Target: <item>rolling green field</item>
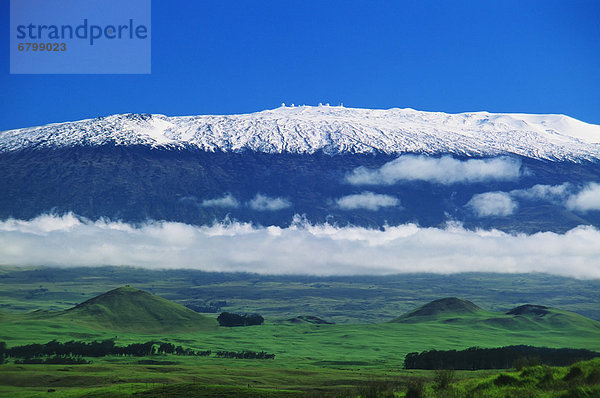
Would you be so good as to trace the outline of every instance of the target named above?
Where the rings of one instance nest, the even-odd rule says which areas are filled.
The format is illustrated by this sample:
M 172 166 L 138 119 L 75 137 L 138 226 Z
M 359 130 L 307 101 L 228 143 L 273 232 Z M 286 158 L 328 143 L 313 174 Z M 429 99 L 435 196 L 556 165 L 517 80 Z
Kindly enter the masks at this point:
M 600 393 L 600 360 L 594 360 L 575 364 L 570 367 L 531 366 L 521 370 L 453 372 L 449 387 L 441 388 L 436 372 L 426 371 L 352 371 L 324 369 L 316 372 L 280 369 L 273 367 L 241 367 L 224 361 L 220 366 L 182 363 L 166 366 L 148 366 L 106 363 L 74 367 L 64 366 L 54 369 L 38 365 L 21 366 L 3 365 L 0 395 L 14 397 L 127 397 L 131 396 L 156 397 L 315 397 L 323 396 L 338 397 L 403 397 L 420 390 L 420 394 L 411 396 L 439 397 L 598 397 Z M 568 377 L 574 367 L 582 369 L 581 376 L 573 378 Z
M 274 276 L 238 273 L 213 273 L 189 270 L 153 270 L 125 267 L 73 268 L 17 268 L 0 265 L 0 309 L 12 312 L 32 311 L 37 309 L 54 310 L 66 309 L 107 291 L 128 284 L 181 304 L 191 304 L 209 308 L 215 316 L 222 311 L 259 313 L 269 320 L 282 320 L 301 315 L 312 315 L 337 323 L 380 323 L 385 322 L 428 302 L 445 297 L 460 297 L 471 301 L 485 309 L 496 311 L 508 310 L 523 304 L 536 304 L 572 311 L 596 320 L 600 320 L 600 280 L 580 280 L 541 274 L 503 274 L 469 273 L 448 275 L 416 274 L 381 276 L 325 277 L 297 276 Z
M 582 396 L 599 396 L 600 380 L 594 381 L 596 369 L 600 374 L 600 360 L 583 363 L 577 383 L 564 379 L 570 368 L 533 367 L 528 374 L 514 370 L 456 371 L 449 387 L 440 388 L 436 371 L 402 370 L 404 357 L 408 352 L 514 345 L 579 348 L 600 351 L 600 323 L 565 309 L 525 307 L 512 314 L 505 313 L 513 307 L 501 303 L 491 306 L 472 300 L 440 300 L 420 307 L 421 297 L 405 299 L 417 286 L 405 291 L 391 283 L 374 285 L 372 280 L 293 281 L 286 287 L 283 280 L 231 281 L 234 276 L 202 275 L 205 279 L 221 277 L 225 280 L 205 280 L 203 285 L 189 283 L 176 272 L 160 279 L 150 271 L 127 278 L 128 269 L 94 275 L 98 270 L 61 275 L 58 271 L 53 280 L 39 281 L 52 275 L 48 270 L 17 270 L 4 268 L 1 275 L 0 339 L 10 346 L 57 341 L 114 339 L 120 345 L 150 341 L 168 342 L 195 350 L 228 351 L 264 351 L 277 355 L 273 360 L 245 360 L 210 357 L 188 357 L 162 354 L 148 357 L 110 357 L 88 358 L 94 363 L 86 365 L 18 365 L 11 360 L 0 366 L 0 396 L 47 396 L 52 389 L 52 396 L 234 396 L 401 396 L 414 393 L 418 396 L 536 396 L 558 396 L 581 391 Z M 257 312 L 267 315 L 265 325 L 229 328 L 215 326 L 217 313 L 197 313 L 160 297 L 127 287 L 92 300 L 89 292 L 105 291 L 123 281 L 139 288 L 152 283 L 155 291 L 168 290 L 184 305 L 194 299 L 196 303 L 226 302 L 221 309 Z M 354 297 L 370 290 L 380 291 L 383 300 L 394 291 L 399 294 L 393 304 L 397 310 L 392 314 L 392 304 L 383 305 L 383 315 L 369 314 L 369 310 L 352 307 Z M 581 308 L 591 307 L 598 292 L 591 292 L 596 282 L 570 280 L 562 289 L 582 287 L 578 296 L 562 299 L 582 302 Z M 289 319 L 293 315 L 318 315 L 337 324 L 316 324 Z M 448 286 L 443 293 L 452 289 L 464 289 L 476 279 L 487 285 L 495 276 L 469 275 L 461 286 Z M 333 289 L 327 298 L 303 294 L 326 290 L 313 284 L 327 284 Z M 206 299 L 194 298 L 188 292 L 204 290 Z M 523 285 L 534 284 L 534 276 L 516 276 L 524 280 Z M 443 287 L 430 283 L 426 296 Z M 345 317 L 334 315 L 344 305 L 349 311 Z M 251 300 L 254 285 L 263 299 Z M 356 322 L 362 313 L 369 322 Z M 549 287 L 560 282 L 548 277 Z M 516 292 L 507 302 L 527 292 Z M 303 296 L 309 306 L 298 306 Z M 380 297 L 376 294 L 365 293 L 365 297 Z M 559 299 L 551 298 L 535 305 Z M 501 373 L 507 376 L 495 381 Z M 425 276 L 413 276 L 414 281 Z M 83 276 L 79 283 L 74 278 Z

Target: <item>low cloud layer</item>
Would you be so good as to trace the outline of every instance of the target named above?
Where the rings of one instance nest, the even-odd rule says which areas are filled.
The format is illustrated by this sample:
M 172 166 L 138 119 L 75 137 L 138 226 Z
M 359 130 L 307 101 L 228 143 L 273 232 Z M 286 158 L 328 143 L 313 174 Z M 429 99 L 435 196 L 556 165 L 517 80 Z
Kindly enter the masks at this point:
M 380 230 L 355 227 L 338 227 L 297 222 L 286 228 L 272 227 L 258 228 L 246 223 L 228 223 L 202 227 L 170 222 L 151 222 L 135 227 L 125 223 L 105 221 L 85 221 L 70 214 L 63 216 L 41 216 L 30 221 L 8 220 L 0 222 L 0 264 L 20 266 L 44 265 L 71 266 L 126 265 L 153 268 L 188 268 L 209 271 L 244 271 L 268 274 L 303 274 L 326 275 L 386 274 L 416 272 L 448 273 L 465 272 L 489 272 L 512 273 L 540 272 L 580 278 L 600 278 L 600 231 L 592 227 L 579 227 L 563 234 L 549 232 L 513 235 L 495 230 L 472 232 L 454 224 L 444 228 L 421 228 L 412 224 L 389 227 Z
M 510 195 L 504 192 L 487 192 L 489 193 L 475 194 L 467 204 L 475 213 L 479 217 L 502 216 L 508 216 L 514 213 L 518 206 L 517 202 L 512 199 Z
M 248 204 L 251 209 L 259 211 L 275 211 L 280 210 L 291 207 L 291 203 L 286 199 L 278 197 L 274 198 L 261 194 L 257 194 Z
M 399 199 L 390 195 L 378 194 L 371 192 L 362 192 L 364 193 L 350 195 L 342 197 L 336 200 L 336 203 L 338 207 L 344 210 L 366 209 L 367 210 L 375 211 L 385 207 L 397 207 L 400 203 Z
M 521 175 L 521 164 L 518 159 L 503 157 L 484 159 L 457 160 L 449 156 L 437 158 L 422 156 L 405 155 L 385 164 L 377 169 L 370 169 L 362 166 L 355 169 L 346 176 L 346 182 L 353 185 L 392 185 L 402 181 L 424 181 L 447 185 L 457 183 L 474 183 L 488 181 L 515 180 Z

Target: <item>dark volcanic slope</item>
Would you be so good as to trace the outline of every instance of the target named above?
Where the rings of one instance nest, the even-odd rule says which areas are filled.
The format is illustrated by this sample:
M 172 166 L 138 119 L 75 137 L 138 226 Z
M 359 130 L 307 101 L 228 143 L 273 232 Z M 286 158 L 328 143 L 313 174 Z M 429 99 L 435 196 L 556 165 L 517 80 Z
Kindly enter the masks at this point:
M 591 181 L 600 181 L 600 167 L 592 163 L 551 162 L 521 158 L 526 173 L 516 181 L 442 185 L 425 182 L 405 182 L 384 186 L 355 186 L 345 183 L 344 177 L 357 167 L 377 168 L 394 159 L 393 155 L 375 154 L 271 154 L 251 152 L 237 153 L 213 153 L 187 149 L 170 150 L 136 146 L 116 146 L 106 145 L 38 149 L 0 153 L 0 219 L 10 218 L 29 219 L 48 212 L 60 213 L 71 212 L 92 219 L 103 217 L 137 223 L 150 219 L 182 222 L 201 225 L 228 218 L 265 225 L 288 225 L 295 214 L 304 215 L 313 223 L 325 222 L 376 227 L 414 222 L 422 226 L 441 226 L 449 219 L 461 221 L 468 227 L 496 228 L 529 232 L 548 230 L 561 232 L 582 224 L 600 225 L 600 212 L 575 213 L 561 205 L 533 200 L 520 200 L 518 210 L 510 216 L 477 218 L 465 205 L 477 193 L 529 188 L 536 184 L 554 185 L 569 182 L 582 185 Z M 400 200 L 400 206 L 380 208 L 376 211 L 361 209 L 344 210 L 335 201 L 344 195 L 359 194 L 365 191 L 393 196 Z M 286 199 L 291 206 L 275 211 L 254 210 L 247 204 L 258 194 Z M 211 207 L 201 204 L 205 200 L 221 198 L 230 193 L 240 204 L 236 207 Z

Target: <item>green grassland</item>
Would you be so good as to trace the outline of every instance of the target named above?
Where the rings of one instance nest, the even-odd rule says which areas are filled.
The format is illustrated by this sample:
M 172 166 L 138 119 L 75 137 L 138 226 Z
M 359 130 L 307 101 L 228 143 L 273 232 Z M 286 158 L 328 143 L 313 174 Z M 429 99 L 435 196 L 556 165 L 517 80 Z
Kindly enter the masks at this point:
M 582 280 L 539 274 L 499 274 L 469 273 L 449 275 L 415 274 L 382 276 L 324 277 L 302 276 L 274 276 L 238 273 L 212 273 L 189 270 L 151 270 L 127 267 L 73 268 L 14 268 L 0 265 L 0 309 L 12 312 L 39 310 L 64 310 L 112 289 L 128 284 L 181 304 L 207 305 L 216 303 L 213 313 L 225 312 L 256 312 L 271 320 L 283 320 L 302 315 L 310 315 L 338 323 L 379 323 L 388 321 L 423 304 L 444 297 L 460 297 L 471 301 L 488 310 L 503 311 L 525 304 L 537 304 L 571 311 L 600 321 L 600 280 Z
M 545 276 L 516 276 L 525 286 L 536 285 L 538 290 L 518 292 L 501 302 L 489 306 L 476 300 L 475 280 L 480 286 L 507 279 L 497 290 L 508 289 L 508 276 L 466 275 L 461 285 L 444 287 L 436 278 L 427 286 L 424 276 L 412 276 L 413 283 L 423 277 L 424 296 L 416 295 L 417 285 L 403 291 L 404 281 L 344 279 L 294 279 L 262 278 L 245 280 L 238 276 L 156 271 L 136 273 L 131 269 L 76 270 L 72 273 L 26 270 L 4 268 L 0 272 L 0 295 L 4 308 L 0 313 L 0 339 L 10 346 L 51 341 L 114 339 L 120 345 L 150 341 L 168 342 L 195 350 L 264 351 L 277 355 L 274 360 L 251 360 L 165 355 L 146 357 L 111 357 L 89 358 L 94 363 L 87 365 L 18 365 L 10 362 L 0 366 L 0 396 L 49 396 L 48 389 L 54 390 L 52 396 L 211 396 L 404 396 L 411 388 L 425 396 L 558 396 L 572 393 L 576 396 L 598 396 L 600 380 L 594 381 L 596 369 L 600 373 L 600 360 L 585 362 L 577 380 L 564 380 L 569 368 L 533 368 L 529 371 L 457 371 L 450 387 L 439 388 L 436 371 L 402 370 L 404 356 L 409 352 L 514 345 L 579 348 L 600 351 L 600 323 L 563 308 L 521 307 L 509 315 L 510 303 L 525 304 L 519 298 L 534 298 L 543 291 L 542 286 L 550 290 L 561 281 L 549 277 L 545 286 L 540 282 Z M 159 296 L 124 287 L 95 299 L 92 292 L 103 293 L 120 283 L 137 287 L 154 286 L 154 291 L 166 291 L 180 303 L 224 301 L 223 309 L 268 314 L 265 325 L 233 328 L 216 327 L 216 314 L 199 314 Z M 596 282 L 565 280 L 562 289 L 581 288 L 577 296 L 562 299 L 589 309 L 597 299 Z M 470 300 L 448 299 L 425 304 L 421 298 L 453 290 L 471 290 Z M 378 307 L 353 307 L 355 297 L 372 298 L 383 307 L 385 316 L 372 314 Z M 316 315 L 339 323 L 333 324 L 285 321 L 293 315 Z M 550 295 L 550 300 L 526 300 L 531 303 L 547 305 L 560 297 Z M 391 305 L 381 304 L 393 292 L 398 295 Z M 346 307 L 348 316 L 334 315 Z M 326 295 L 326 284 L 334 290 Z M 362 315 L 368 321 L 356 322 Z M 202 290 L 205 296 L 192 295 Z M 303 298 L 309 305 L 299 305 Z M 509 375 L 496 381 L 500 374 Z M 38 303 L 41 310 L 33 311 Z
M 581 362 L 568 367 L 531 366 L 518 370 L 514 369 L 498 371 L 456 371 L 443 389 L 439 384 L 437 371 L 427 371 L 391 369 L 323 368 L 312 370 L 301 370 L 272 364 L 240 364 L 233 360 L 223 360 L 217 364 L 209 361 L 186 359 L 170 365 L 146 365 L 105 360 L 89 365 L 68 366 L 20 365 L 1 365 L 0 396 L 15 397 L 51 396 L 60 397 L 107 397 L 120 396 L 169 397 L 173 396 L 192 397 L 220 396 L 227 397 L 249 396 L 256 397 L 310 397 L 327 396 L 336 397 L 404 397 L 413 386 L 420 386 L 422 397 L 598 397 L 600 393 L 600 360 Z M 575 366 L 583 370 L 580 374 L 571 371 Z M 568 377 L 569 373 L 576 373 L 574 378 Z M 48 390 L 54 390 L 52 395 L 48 395 Z

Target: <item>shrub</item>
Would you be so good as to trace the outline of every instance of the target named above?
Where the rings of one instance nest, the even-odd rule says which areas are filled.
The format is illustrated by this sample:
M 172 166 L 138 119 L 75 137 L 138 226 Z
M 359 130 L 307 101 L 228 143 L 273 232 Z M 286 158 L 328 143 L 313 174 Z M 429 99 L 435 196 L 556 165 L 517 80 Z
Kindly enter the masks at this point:
M 586 382 L 591 385 L 600 384 L 600 369 L 598 368 L 594 368 L 589 374 L 586 379 Z
M 566 382 L 562 380 L 554 378 L 554 369 L 548 366 L 543 365 L 542 369 L 543 373 L 539 379 L 539 382 L 537 383 L 537 387 L 544 390 L 558 390 L 562 389 L 566 387 Z
M 506 374 L 501 374 L 494 380 L 494 384 L 497 386 L 505 386 L 509 385 L 512 386 L 520 384 L 520 383 L 519 379 L 513 376 Z
M 534 377 L 537 375 L 541 374 L 541 367 L 539 366 L 531 366 L 523 369 L 520 374 L 521 377 Z
M 576 387 L 578 388 L 572 388 L 560 396 L 560 398 L 587 398 L 591 396 L 584 390 L 580 387 Z
M 569 369 L 568 373 L 564 376 L 563 380 L 573 383 L 572 382 L 578 379 L 582 379 L 584 377 L 584 373 L 582 369 L 578 366 L 574 366 Z
M 367 382 L 362 386 L 358 390 L 360 398 L 368 398 L 395 397 L 394 392 L 395 386 L 393 382 L 388 380 L 380 380 L 372 379 Z
M 434 378 L 434 382 L 437 389 L 444 390 L 448 389 L 454 381 L 455 377 L 455 371 L 452 369 L 440 369 L 435 371 Z
M 419 379 L 413 379 L 409 381 L 407 391 L 405 395 L 406 398 L 423 398 L 425 395 L 424 388 L 424 384 L 423 380 Z
M 516 370 L 520 371 L 527 367 L 535 366 L 540 364 L 541 362 L 539 356 L 526 356 L 518 358 L 514 361 L 513 366 Z

